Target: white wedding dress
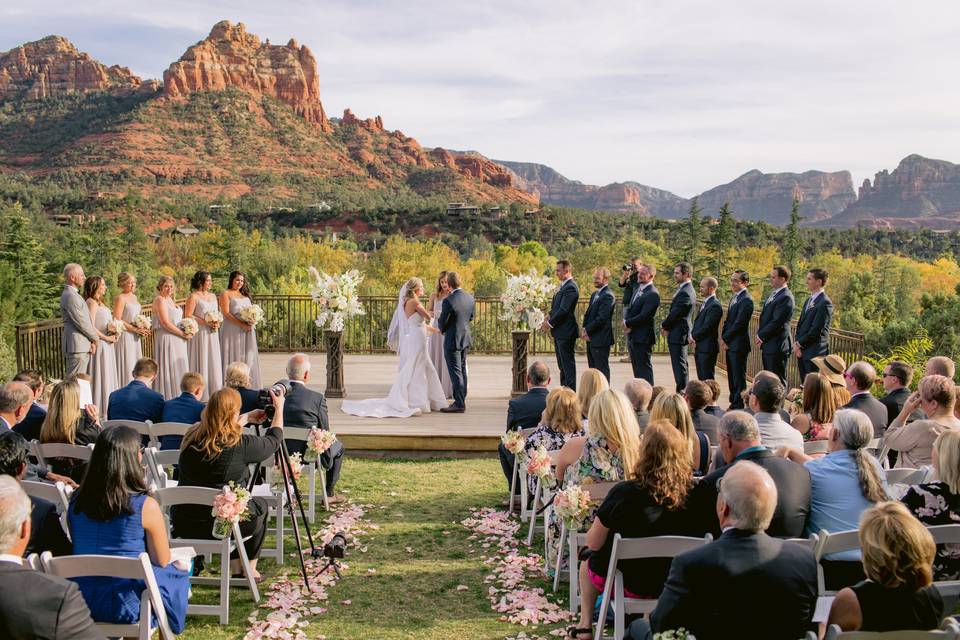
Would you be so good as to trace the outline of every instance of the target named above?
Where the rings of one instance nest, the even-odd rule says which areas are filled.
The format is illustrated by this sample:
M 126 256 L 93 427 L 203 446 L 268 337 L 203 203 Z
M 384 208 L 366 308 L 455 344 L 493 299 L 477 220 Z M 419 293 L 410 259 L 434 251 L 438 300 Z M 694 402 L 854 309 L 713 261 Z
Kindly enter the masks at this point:
M 374 398 L 356 401 L 344 400 L 340 409 L 347 414 L 365 417 L 385 418 L 390 417 L 404 418 L 441 409 L 448 405 L 438 374 L 429 355 L 427 334 L 423 318 L 418 312 L 400 321 L 398 353 L 399 359 L 397 376 L 387 398 Z

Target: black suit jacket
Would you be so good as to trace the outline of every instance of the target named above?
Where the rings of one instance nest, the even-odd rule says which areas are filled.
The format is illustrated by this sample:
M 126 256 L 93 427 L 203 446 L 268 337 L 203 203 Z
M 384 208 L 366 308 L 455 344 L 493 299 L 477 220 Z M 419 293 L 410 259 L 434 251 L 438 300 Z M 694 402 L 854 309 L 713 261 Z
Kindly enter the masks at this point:
M 842 409 L 855 409 L 860 411 L 867 415 L 873 426 L 875 438 L 882 437 L 887 426 L 888 411 L 886 406 L 879 400 L 874 397 L 869 393 L 855 395 Z
M 719 445 L 719 419 L 714 416 L 707 413 L 702 409 L 697 409 L 691 413 L 694 426 L 696 431 L 703 432 L 708 438 L 711 445 Z
M 623 321 L 631 330 L 628 336 L 629 340 L 637 344 L 651 345 L 656 343 L 655 316 L 660 304 L 660 296 L 658 291 L 651 281 L 643 293 L 638 296 L 628 308 Z
M 722 338 L 730 351 L 741 352 L 750 352 L 752 347 L 749 335 L 749 326 L 754 310 L 754 302 L 748 292 L 744 290 L 735 304 L 729 307 L 722 331 Z
M 770 537 L 766 534 L 730 529 L 714 542 L 674 558 L 666 583 L 650 619 L 654 633 L 683 627 L 700 640 L 736 638 L 740 640 L 795 640 L 805 635 L 814 614 L 817 596 L 817 569 L 813 552 L 807 547 Z M 750 603 L 748 612 L 733 614 L 745 603 Z
M 463 350 L 472 346 L 472 335 L 470 329 L 470 323 L 474 317 L 475 303 L 474 297 L 461 289 L 457 289 L 444 299 L 438 321 L 438 327 L 444 336 L 444 350 Z
M 661 327 L 668 332 L 667 338 L 668 344 L 688 344 L 692 325 L 692 318 L 696 297 L 693 286 L 691 282 L 684 282 L 676 291 L 672 299 L 667 316 L 661 323 Z
M 546 400 L 549 390 L 545 388 L 532 388 L 526 394 L 511 399 L 508 404 L 506 427 L 506 431 L 537 427 L 546 406 Z
M 613 335 L 612 318 L 616 300 L 613 293 L 607 285 L 592 294 L 583 319 L 583 327 L 590 339 L 589 345 L 598 347 L 611 346 L 614 342 Z
M 762 308 L 757 331 L 757 336 L 762 340 L 761 351 L 768 354 L 779 352 L 788 355 L 792 348 L 791 325 L 794 309 L 794 297 L 789 288 L 783 288 L 772 300 L 768 299 Z
M 45 551 L 49 551 L 55 556 L 72 555 L 72 544 L 67 538 L 60 521 L 57 506 L 53 503 L 44 499 L 30 496 L 32 505 L 31 516 L 31 534 L 29 542 L 24 554 L 26 556 L 32 553 L 40 554 Z
M 906 387 L 902 387 L 886 394 L 880 401 L 887 409 L 887 426 L 900 414 L 907 399 L 911 393 L 910 389 Z M 917 420 L 926 418 L 921 409 L 916 409 L 908 418 L 908 423 Z
M 241 407 L 240 412 L 243 414 L 258 408 L 259 404 L 258 400 L 259 390 L 243 388 L 236 388 L 241 398 Z
M 0 636 L 6 640 L 32 640 L 39 638 L 62 640 L 102 640 L 103 636 L 95 627 L 88 608 L 76 584 L 55 576 L 34 571 L 29 568 L 6 562 L 0 562 L 0 615 Z
M 562 283 L 554 294 L 552 301 L 550 313 L 547 320 L 552 328 L 551 335 L 557 339 L 577 339 L 579 332 L 576 316 L 576 310 L 579 297 L 579 290 L 574 280 L 570 278 Z
M 283 416 L 285 426 L 308 428 L 316 426 L 324 430 L 329 430 L 329 424 L 327 404 L 324 394 L 308 388 L 303 384 L 292 382 L 290 391 L 285 398 Z
M 796 331 L 796 341 L 802 349 L 802 357 L 808 360 L 828 353 L 828 337 L 833 314 L 833 304 L 826 292 L 822 292 L 809 308 L 802 309 Z
M 711 297 L 706 303 L 695 318 L 691 332 L 691 336 L 696 343 L 695 353 L 719 353 L 719 326 L 723 313 L 722 306 L 716 297 Z
M 42 423 L 47 414 L 46 410 L 34 402 L 22 420 L 13 427 L 13 430 L 23 436 L 28 442 L 32 440 L 39 440 Z

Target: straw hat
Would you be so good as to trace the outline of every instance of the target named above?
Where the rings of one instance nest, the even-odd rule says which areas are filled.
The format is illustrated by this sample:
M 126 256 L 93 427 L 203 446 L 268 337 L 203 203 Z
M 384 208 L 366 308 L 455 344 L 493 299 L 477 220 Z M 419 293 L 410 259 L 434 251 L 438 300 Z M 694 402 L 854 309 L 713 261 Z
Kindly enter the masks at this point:
M 845 380 L 843 374 L 846 369 L 846 364 L 843 358 L 835 354 L 827 354 L 829 355 L 814 357 L 811 361 L 826 378 L 834 385 L 845 386 Z

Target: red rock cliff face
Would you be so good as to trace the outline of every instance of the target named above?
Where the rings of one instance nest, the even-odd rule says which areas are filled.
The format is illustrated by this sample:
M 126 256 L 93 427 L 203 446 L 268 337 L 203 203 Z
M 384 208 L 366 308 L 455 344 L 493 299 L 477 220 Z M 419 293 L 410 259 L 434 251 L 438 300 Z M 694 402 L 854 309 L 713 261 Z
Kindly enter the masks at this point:
M 257 36 L 247 33 L 244 25 L 221 21 L 215 25 L 206 39 L 189 48 L 182 57 L 164 72 L 164 94 L 171 97 L 182 97 L 194 92 L 223 90 L 228 87 L 240 88 L 253 94 L 273 97 L 291 106 L 298 115 L 330 132 L 330 127 L 320 100 L 316 60 L 307 46 L 300 46 L 292 38 L 286 46 L 261 43 Z
M 103 91 L 130 94 L 139 92 L 150 93 L 158 89 L 156 81 L 144 82 L 124 67 L 116 66 L 108 67 L 77 50 L 73 44 L 61 36 L 49 36 L 38 41 L 24 44 L 0 55 L 0 100 L 21 98 L 33 100 L 76 93 Z

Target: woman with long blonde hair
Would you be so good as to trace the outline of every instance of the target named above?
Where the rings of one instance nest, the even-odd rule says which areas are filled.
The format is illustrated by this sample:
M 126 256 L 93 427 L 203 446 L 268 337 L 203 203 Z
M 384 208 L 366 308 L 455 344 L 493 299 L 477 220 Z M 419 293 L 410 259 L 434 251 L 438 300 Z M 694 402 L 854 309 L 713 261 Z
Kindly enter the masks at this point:
M 160 278 L 156 287 L 157 293 L 152 306 L 152 322 L 154 330 L 154 358 L 158 365 L 158 371 L 154 386 L 168 401 L 180 395 L 180 383 L 184 374 L 189 371 L 189 361 L 187 343 L 191 338 L 180 326 L 183 316 L 183 310 L 175 302 L 175 284 L 173 278 L 165 275 Z
M 826 439 L 832 424 L 834 414 L 839 407 L 836 403 L 837 397 L 828 378 L 819 372 L 812 372 L 807 374 L 803 381 L 802 398 L 802 412 L 792 418 L 791 425 L 803 435 L 804 441 L 821 440 Z
M 651 422 L 665 420 L 676 427 L 690 444 L 691 462 L 695 475 L 699 476 L 705 474 L 709 466 L 709 438 L 704 434 L 696 431 L 693 422 L 691 413 L 682 395 L 675 393 L 664 392 L 658 396 L 654 403 L 650 418 Z
M 549 451 L 561 449 L 571 438 L 584 436 L 581 419 L 582 413 L 577 393 L 567 387 L 560 387 L 553 390 L 548 394 L 542 423 L 527 437 L 524 447 L 528 455 L 540 445 Z M 535 490 L 536 480 L 535 476 L 528 476 L 528 483 L 532 494 Z
M 53 386 L 47 414 L 41 426 L 40 443 L 55 443 L 85 445 L 95 442 L 101 430 L 97 407 L 93 405 L 81 406 L 80 387 L 76 379 L 68 379 Z M 64 458 L 53 458 L 46 461 L 53 472 L 69 477 L 77 482 L 81 481 L 87 464 L 79 460 Z
M 601 392 L 610 388 L 609 382 L 599 369 L 589 368 L 582 373 L 578 386 L 577 394 L 581 407 L 582 419 L 586 422 L 591 403 L 596 396 Z

